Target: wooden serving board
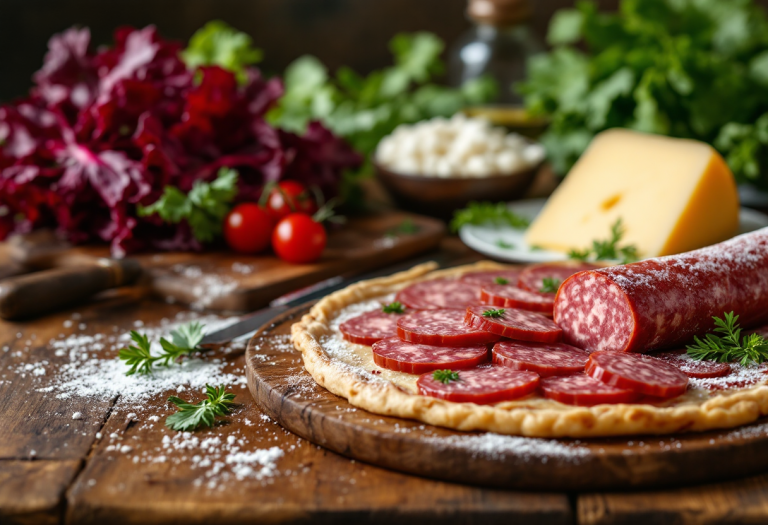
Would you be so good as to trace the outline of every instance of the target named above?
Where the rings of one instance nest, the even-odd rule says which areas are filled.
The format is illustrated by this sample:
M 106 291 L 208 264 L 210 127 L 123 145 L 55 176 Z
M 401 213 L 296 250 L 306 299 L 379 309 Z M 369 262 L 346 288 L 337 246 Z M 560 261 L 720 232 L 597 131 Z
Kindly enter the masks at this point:
M 290 344 L 290 325 L 310 308 L 306 306 L 290 311 L 259 331 L 250 342 L 246 354 L 246 367 L 249 390 L 260 407 L 286 429 L 316 444 L 348 457 L 387 468 L 436 479 L 503 488 L 580 491 L 688 485 L 741 477 L 768 470 L 768 420 L 732 430 L 662 436 L 639 436 L 606 439 L 558 440 L 525 438 L 453 431 L 399 418 L 380 416 L 357 408 L 316 384 L 304 368 L 300 355 Z
M 247 312 L 266 306 L 272 299 L 335 276 L 358 274 L 387 266 L 437 248 L 445 233 L 445 224 L 437 219 L 399 211 L 388 210 L 349 218 L 346 224 L 329 232 L 327 246 L 320 260 L 310 264 L 292 264 L 282 261 L 270 253 L 252 256 L 228 251 L 195 253 L 175 252 L 136 255 L 147 275 L 145 282 L 151 293 L 166 302 L 188 305 L 196 309 L 236 312 Z M 103 257 L 109 256 L 107 247 L 85 247 L 70 250 L 74 253 Z M 397 229 L 406 222 L 413 226 L 411 234 Z

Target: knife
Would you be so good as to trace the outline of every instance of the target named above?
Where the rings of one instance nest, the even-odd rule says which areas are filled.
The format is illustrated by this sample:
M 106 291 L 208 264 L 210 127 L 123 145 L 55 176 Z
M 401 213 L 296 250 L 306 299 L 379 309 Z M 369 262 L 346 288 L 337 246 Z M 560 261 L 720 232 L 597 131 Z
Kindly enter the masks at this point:
M 259 328 L 278 316 L 294 307 L 319 299 L 333 292 L 344 288 L 357 282 L 384 276 L 409 269 L 416 265 L 434 260 L 440 268 L 457 265 L 467 261 L 477 259 L 476 255 L 464 253 L 460 255 L 435 251 L 421 257 L 361 275 L 350 277 L 336 276 L 313 285 L 280 297 L 272 301 L 269 307 L 254 312 L 244 317 L 239 321 L 222 329 L 206 334 L 200 344 L 202 347 L 220 345 L 232 342 L 247 341 Z

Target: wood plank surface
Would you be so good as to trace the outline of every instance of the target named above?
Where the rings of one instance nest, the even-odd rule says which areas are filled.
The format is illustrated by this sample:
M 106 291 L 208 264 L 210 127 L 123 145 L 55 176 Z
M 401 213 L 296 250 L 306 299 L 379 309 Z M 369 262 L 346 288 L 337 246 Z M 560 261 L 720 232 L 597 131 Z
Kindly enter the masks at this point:
M 0 460 L 0 522 L 5 525 L 20 524 L 54 524 L 59 523 L 63 514 L 63 494 L 74 478 L 80 467 L 81 461 L 77 460 L 54 461 L 24 460 Z

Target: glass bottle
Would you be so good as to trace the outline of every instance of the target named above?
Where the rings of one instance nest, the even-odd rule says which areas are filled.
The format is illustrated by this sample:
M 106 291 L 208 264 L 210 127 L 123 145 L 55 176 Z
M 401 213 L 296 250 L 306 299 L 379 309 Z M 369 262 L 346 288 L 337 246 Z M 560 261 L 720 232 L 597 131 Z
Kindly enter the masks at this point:
M 532 13 L 528 0 L 469 0 L 467 14 L 474 26 L 456 42 L 450 51 L 449 73 L 450 81 L 456 87 L 467 81 L 488 74 L 497 80 L 499 90 L 495 104 L 514 105 L 519 106 L 522 102 L 521 97 L 511 89 L 513 84 L 523 80 L 526 75 L 526 60 L 532 55 L 545 49 L 527 25 Z

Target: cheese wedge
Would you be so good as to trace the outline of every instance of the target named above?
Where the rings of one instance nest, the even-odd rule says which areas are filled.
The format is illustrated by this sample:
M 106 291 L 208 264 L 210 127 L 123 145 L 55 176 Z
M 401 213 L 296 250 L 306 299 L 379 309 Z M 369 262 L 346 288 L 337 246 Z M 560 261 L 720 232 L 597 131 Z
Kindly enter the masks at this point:
M 739 203 L 736 185 L 732 174 L 722 157 L 708 144 L 692 140 L 678 139 L 621 129 L 613 129 L 598 134 L 588 148 L 553 194 L 526 233 L 527 244 L 559 251 L 591 247 L 593 240 L 609 239 L 612 224 L 620 217 L 626 231 L 620 245 L 635 244 L 642 258 L 680 253 L 722 241 L 737 233 L 739 218 Z

